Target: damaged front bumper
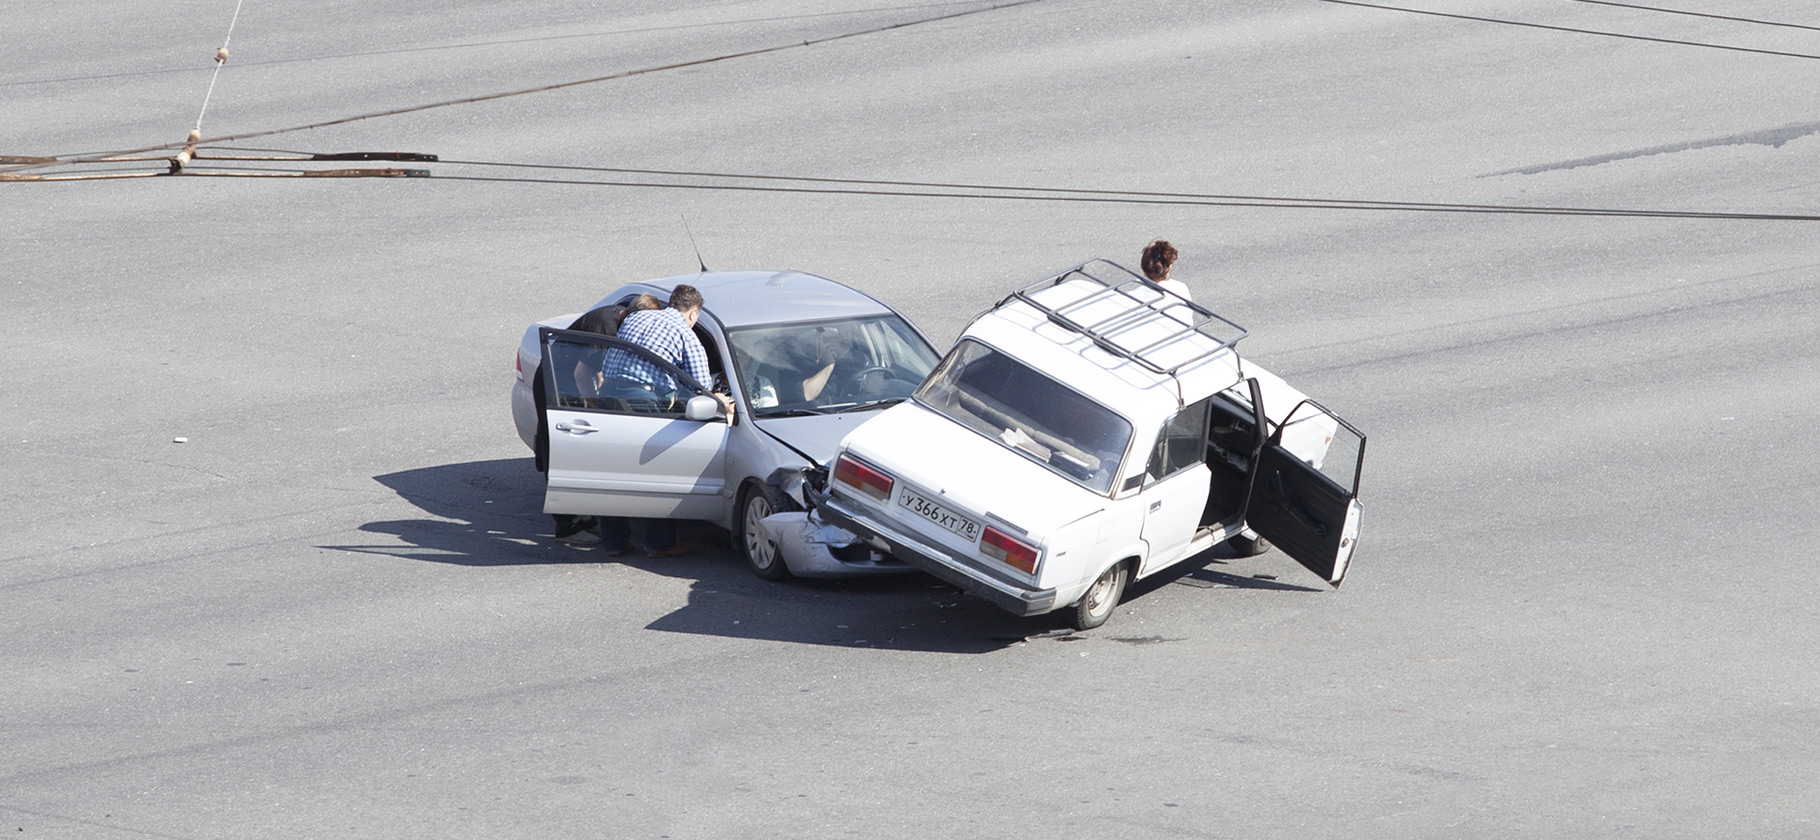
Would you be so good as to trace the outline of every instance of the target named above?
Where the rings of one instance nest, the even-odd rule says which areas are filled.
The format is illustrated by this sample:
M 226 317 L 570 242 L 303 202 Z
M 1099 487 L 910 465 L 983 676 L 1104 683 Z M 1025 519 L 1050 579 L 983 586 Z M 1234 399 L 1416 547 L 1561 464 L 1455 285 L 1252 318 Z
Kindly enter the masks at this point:
M 832 578 L 909 573 L 915 568 L 863 542 L 854 533 L 823 523 L 814 512 L 794 511 L 774 514 L 760 523 L 775 545 L 791 574 L 806 578 Z

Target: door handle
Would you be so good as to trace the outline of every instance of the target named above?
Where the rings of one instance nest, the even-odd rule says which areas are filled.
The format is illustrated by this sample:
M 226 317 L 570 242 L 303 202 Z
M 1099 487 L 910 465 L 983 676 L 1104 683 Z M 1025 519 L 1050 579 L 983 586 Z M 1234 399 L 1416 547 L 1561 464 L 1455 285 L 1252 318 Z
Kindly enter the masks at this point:
M 1163 501 L 1159 500 L 1152 503 L 1149 507 L 1149 512 L 1154 512 L 1159 511 Z
M 558 422 L 555 426 L 555 430 L 566 432 L 573 434 L 583 435 L 595 432 L 599 430 L 592 427 L 584 421 L 576 420 L 574 424 L 563 422 Z

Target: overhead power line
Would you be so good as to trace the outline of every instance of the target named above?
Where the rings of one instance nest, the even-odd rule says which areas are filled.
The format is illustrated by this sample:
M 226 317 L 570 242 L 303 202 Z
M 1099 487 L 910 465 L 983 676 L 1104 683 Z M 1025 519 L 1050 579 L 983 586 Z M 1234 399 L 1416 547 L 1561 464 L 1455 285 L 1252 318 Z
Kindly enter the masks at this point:
M 193 139 L 200 137 L 205 114 L 221 71 L 228 60 L 231 37 L 241 12 L 245 0 L 237 0 L 235 9 L 222 44 L 215 57 L 215 67 L 211 75 L 211 79 L 196 121 Z
M 823 44 L 1010 8 L 1038 3 L 1045 0 L 1013 0 L 990 6 L 885 25 L 839 34 L 710 57 L 627 71 L 603 76 L 361 114 L 301 125 L 168 143 L 128 150 L 55 157 L 55 163 L 31 163 L 0 169 L 3 172 L 61 164 L 96 162 L 108 158 L 181 148 L 186 145 L 213 144 L 302 131 L 374 119 L 582 86 L 660 72 L 704 65 Z
M 1544 30 L 1601 36 L 1623 39 L 1776 56 L 1816 60 L 1820 60 L 1820 54 L 1799 53 L 1638 35 L 1525 22 L 1368 3 L 1351 0 L 1318 0 L 1327 3 L 1379 10 L 1399 12 Z
M 1449 213 L 1777 221 L 1820 221 L 1820 215 L 1447 203 L 1140 191 L 1099 190 L 998 185 L 741 174 L 452 160 L 441 163 L 455 165 L 598 172 L 605 174 L 700 178 L 708 182 L 696 183 L 435 174 L 437 180 L 605 187 L 774 193 L 1106 204 Z M 739 180 L 762 181 L 768 184 L 739 184 Z
M 1614 0 L 1572 0 L 1583 3 L 1640 10 L 1702 18 L 1730 21 L 1777 27 L 1815 31 L 1820 31 L 1820 26 L 1815 26 L 1768 21 L 1742 17 L 1715 14 L 1621 2 L 1614 2 Z
M 263 66 L 465 49 L 669 31 L 728 26 L 740 26 L 817 18 L 967 5 L 977 5 L 985 0 L 959 0 L 959 1 L 876 7 L 836 11 L 648 27 L 423 46 L 236 62 L 239 67 Z M 18 86 L 90 81 L 181 73 L 196 73 L 200 68 L 185 66 L 67 77 L 0 81 L 0 88 Z
M 1128 205 L 1518 215 L 1774 221 L 1820 221 L 1820 215 L 1528 205 L 1481 204 L 1100 189 L 736 173 L 468 160 L 439 161 L 435 154 L 377 152 L 316 154 L 275 150 L 203 148 L 193 158 L 199 164 L 216 161 L 234 162 L 409 161 L 465 166 L 695 179 L 691 182 L 471 175 L 436 175 L 421 169 L 281 170 L 218 169 L 212 170 L 186 169 L 183 174 L 225 177 L 413 177 L 452 181 L 643 189 L 688 190 L 785 194 Z M 113 170 L 106 173 L 45 175 L 0 173 L 0 181 L 47 181 L 98 180 L 157 176 L 163 172 Z M 165 161 L 157 157 L 110 158 L 109 163 Z M 253 152 L 245 155 L 220 154 L 224 151 Z

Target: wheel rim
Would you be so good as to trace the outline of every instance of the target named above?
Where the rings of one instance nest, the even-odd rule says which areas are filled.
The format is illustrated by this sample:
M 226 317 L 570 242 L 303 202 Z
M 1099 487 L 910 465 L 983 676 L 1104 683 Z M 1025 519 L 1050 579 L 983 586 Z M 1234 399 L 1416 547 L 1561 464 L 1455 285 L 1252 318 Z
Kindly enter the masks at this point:
M 762 520 L 774 513 L 772 506 L 762 494 L 756 492 L 748 498 L 745 508 L 744 533 L 747 557 L 754 567 L 763 570 L 771 568 L 777 561 L 776 545 L 765 536 Z
M 1118 567 L 1114 567 L 1101 576 L 1090 588 L 1087 594 L 1087 606 L 1089 614 L 1097 617 L 1110 609 L 1114 595 L 1115 581 Z

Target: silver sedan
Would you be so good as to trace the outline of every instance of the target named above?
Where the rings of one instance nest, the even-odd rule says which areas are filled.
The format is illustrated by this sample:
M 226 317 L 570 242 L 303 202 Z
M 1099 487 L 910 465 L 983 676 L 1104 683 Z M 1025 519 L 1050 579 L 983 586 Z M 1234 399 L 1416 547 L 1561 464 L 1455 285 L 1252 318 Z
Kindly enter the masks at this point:
M 760 578 L 832 577 L 909 571 L 910 567 L 859 545 L 831 549 L 823 544 L 782 553 L 759 523 L 770 515 L 799 507 L 786 483 L 804 467 L 826 463 L 848 431 L 883 409 L 907 398 L 939 358 L 926 337 L 890 307 L 850 287 L 822 277 L 793 271 L 729 271 L 676 276 L 627 285 L 602 298 L 594 307 L 627 303 L 644 292 L 664 301 L 679 283 L 697 287 L 706 302 L 695 330 L 707 351 L 713 382 L 698 382 L 653 356 L 650 360 L 671 371 L 676 388 L 655 401 L 613 399 L 600 388 L 602 359 L 610 352 L 645 354 L 645 350 L 616 338 L 568 329 L 578 315 L 554 317 L 528 327 L 519 346 L 511 403 L 517 430 L 546 476 L 546 513 L 706 520 L 725 528 Z M 729 417 L 711 393 L 729 394 L 735 409 Z

